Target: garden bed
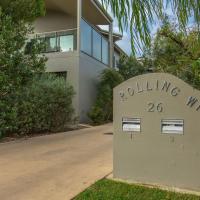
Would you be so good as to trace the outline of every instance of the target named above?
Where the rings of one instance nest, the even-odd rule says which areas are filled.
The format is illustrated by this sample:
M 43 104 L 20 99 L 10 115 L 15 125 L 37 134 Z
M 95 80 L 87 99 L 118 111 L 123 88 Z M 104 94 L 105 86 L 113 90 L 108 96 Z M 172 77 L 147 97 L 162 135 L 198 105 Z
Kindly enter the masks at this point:
M 10 136 L 0 138 L 0 143 L 4 143 L 13 141 L 22 139 L 23 140 L 29 139 L 35 137 L 43 136 L 48 135 L 52 135 L 60 133 L 67 132 L 75 130 L 78 130 L 90 127 L 90 126 L 85 125 L 81 124 L 80 125 L 72 126 L 65 129 L 61 131 L 53 132 L 48 132 L 46 131 L 37 133 L 33 133 L 26 135 L 22 135 L 14 134 L 8 135 Z

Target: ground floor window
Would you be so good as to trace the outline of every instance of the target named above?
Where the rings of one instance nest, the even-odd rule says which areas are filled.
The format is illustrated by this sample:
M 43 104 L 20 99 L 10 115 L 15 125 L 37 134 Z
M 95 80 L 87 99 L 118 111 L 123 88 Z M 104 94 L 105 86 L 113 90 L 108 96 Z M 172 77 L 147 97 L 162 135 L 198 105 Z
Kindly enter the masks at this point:
M 57 77 L 64 78 L 66 81 L 67 79 L 67 71 L 62 71 L 64 72 L 53 72 L 53 75 L 54 73 Z

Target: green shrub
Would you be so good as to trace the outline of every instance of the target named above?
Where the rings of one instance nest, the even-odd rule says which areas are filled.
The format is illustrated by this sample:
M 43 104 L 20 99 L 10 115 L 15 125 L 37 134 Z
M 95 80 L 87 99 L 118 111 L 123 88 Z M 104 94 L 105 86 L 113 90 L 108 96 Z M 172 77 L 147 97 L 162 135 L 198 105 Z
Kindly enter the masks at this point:
M 102 73 L 100 77 L 100 81 L 97 88 L 97 98 L 95 103 L 88 115 L 91 120 L 93 124 L 101 124 L 112 121 L 113 119 L 113 88 L 115 87 L 122 82 L 123 82 L 123 78 L 116 70 L 112 69 L 105 69 Z
M 12 123 L 10 120 L 5 120 L 4 127 L 8 127 L 3 130 L 2 129 L 2 133 L 11 133 L 15 132 L 20 135 L 32 133 L 32 132 L 36 133 L 46 131 L 59 131 L 64 130 L 65 126 L 71 122 L 72 122 L 74 110 L 72 106 L 72 99 L 74 95 L 74 91 L 72 87 L 67 84 L 63 78 L 59 78 L 54 75 L 45 74 L 40 76 L 36 76 L 28 86 L 22 87 L 20 91 L 15 94 L 15 98 L 11 97 L 7 104 L 10 102 L 12 104 L 16 114 L 12 119 Z M 4 110 L 6 116 L 10 115 L 9 114 L 8 110 Z

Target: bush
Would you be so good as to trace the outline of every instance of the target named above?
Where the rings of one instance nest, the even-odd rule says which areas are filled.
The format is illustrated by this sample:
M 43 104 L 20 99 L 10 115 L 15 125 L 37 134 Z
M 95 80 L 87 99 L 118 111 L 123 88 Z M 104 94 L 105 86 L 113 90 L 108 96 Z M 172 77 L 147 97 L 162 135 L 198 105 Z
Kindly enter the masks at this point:
M 67 84 L 63 78 L 59 78 L 54 75 L 45 74 L 40 76 L 36 76 L 32 81 L 29 86 L 23 87 L 17 95 L 15 99 L 11 98 L 11 102 L 15 101 L 15 106 L 16 114 L 14 123 L 12 123 L 12 127 L 10 131 L 14 132 L 14 131 L 21 135 L 25 134 L 41 132 L 46 131 L 59 131 L 64 129 L 66 125 L 72 121 L 74 110 L 72 106 L 72 99 L 74 95 L 73 88 Z M 8 120 L 8 127 L 11 124 Z
M 32 44 L 32 50 L 30 54 L 26 54 L 25 48 L 24 48 L 29 37 L 34 32 L 32 24 L 35 19 L 41 15 L 44 15 L 44 11 L 45 7 L 43 0 L 31 1 L 33 0 L 0 0 L 0 137 L 2 137 L 9 133 L 17 130 L 17 108 L 17 100 L 22 90 L 22 87 L 25 87 L 30 84 L 34 75 L 40 72 L 44 72 L 45 64 L 47 59 L 41 53 L 43 45 L 35 39 L 33 40 Z
M 122 76 L 116 70 L 112 69 L 105 69 L 102 73 L 100 77 L 100 81 L 97 88 L 97 98 L 95 103 L 88 115 L 91 120 L 93 124 L 101 124 L 112 121 L 113 119 L 113 88 L 117 86 L 119 84 L 124 80 Z

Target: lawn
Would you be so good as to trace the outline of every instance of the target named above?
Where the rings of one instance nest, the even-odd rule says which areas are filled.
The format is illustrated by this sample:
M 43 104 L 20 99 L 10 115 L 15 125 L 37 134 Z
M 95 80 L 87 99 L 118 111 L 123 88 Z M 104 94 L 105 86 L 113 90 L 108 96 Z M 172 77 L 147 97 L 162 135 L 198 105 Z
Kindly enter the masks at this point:
M 74 200 L 200 200 L 200 197 L 192 195 L 189 195 L 171 192 L 166 191 L 158 189 L 152 189 L 141 186 L 127 184 L 125 183 L 117 182 L 106 179 L 104 179 L 96 183 L 85 191 L 76 197 Z

